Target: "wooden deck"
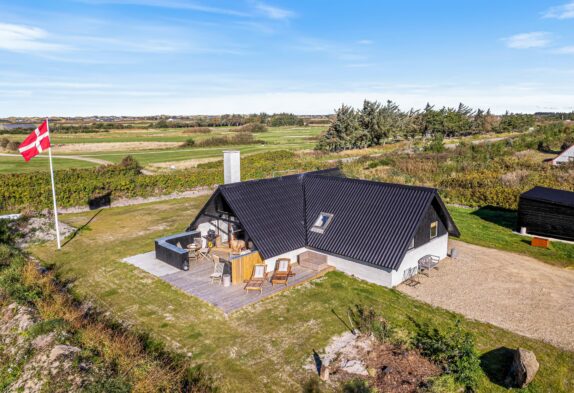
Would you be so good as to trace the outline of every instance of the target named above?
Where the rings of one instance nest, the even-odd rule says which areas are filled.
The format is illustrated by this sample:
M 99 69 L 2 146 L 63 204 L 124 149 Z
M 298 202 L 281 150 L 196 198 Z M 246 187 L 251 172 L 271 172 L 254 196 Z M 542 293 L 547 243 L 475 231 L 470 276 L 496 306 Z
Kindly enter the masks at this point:
M 285 289 L 307 281 L 323 274 L 324 271 L 319 272 L 296 265 L 291 266 L 295 276 L 289 278 L 288 285 L 276 285 L 272 286 L 270 282 L 266 282 L 263 287 L 262 293 L 252 291 L 247 292 L 243 289 L 245 284 L 235 284 L 227 287 L 217 284 L 211 284 L 210 276 L 213 272 L 213 264 L 209 261 L 202 261 L 191 265 L 189 271 L 180 271 L 162 276 L 160 278 L 180 289 L 188 293 L 212 304 L 222 309 L 225 313 L 229 313 L 245 306 L 256 302 L 275 293 L 279 292 Z

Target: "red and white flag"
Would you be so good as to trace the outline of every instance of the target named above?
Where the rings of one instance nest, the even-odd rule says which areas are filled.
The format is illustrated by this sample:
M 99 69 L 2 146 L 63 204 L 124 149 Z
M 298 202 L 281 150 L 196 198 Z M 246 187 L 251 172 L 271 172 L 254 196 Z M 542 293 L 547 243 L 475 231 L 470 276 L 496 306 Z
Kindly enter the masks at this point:
M 48 125 L 46 120 L 39 126 L 20 144 L 19 149 L 20 154 L 24 157 L 25 161 L 28 161 L 35 156 L 39 154 L 50 147 L 50 142 Z

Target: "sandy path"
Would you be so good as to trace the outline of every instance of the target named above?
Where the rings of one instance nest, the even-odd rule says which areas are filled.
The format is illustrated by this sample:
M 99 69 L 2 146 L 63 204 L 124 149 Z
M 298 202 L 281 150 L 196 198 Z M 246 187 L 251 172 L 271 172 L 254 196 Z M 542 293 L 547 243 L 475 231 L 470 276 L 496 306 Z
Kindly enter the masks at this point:
M 403 284 L 397 288 L 401 291 L 420 300 L 464 315 L 473 319 L 493 324 L 525 336 L 546 341 L 556 346 L 569 350 L 574 351 L 574 277 L 574 271 L 551 266 L 532 258 L 498 250 L 472 245 L 457 241 L 450 241 L 450 247 L 456 247 L 461 255 L 455 260 L 448 258 L 441 262 L 438 270 L 433 270 L 429 278 L 419 275 L 421 283 L 414 288 Z
M 54 158 L 63 159 L 71 159 L 90 162 L 102 165 L 108 165 L 113 164 L 115 163 L 105 160 L 96 158 L 81 156 L 68 155 L 64 156 L 60 155 L 54 155 Z M 0 156 L 15 157 L 21 157 L 21 155 L 20 154 L 16 154 L 0 153 Z M 39 155 L 36 157 L 44 158 L 48 158 L 48 156 L 46 155 Z
M 58 144 L 53 147 L 55 153 L 101 152 L 124 151 L 158 149 L 163 149 L 179 147 L 182 142 L 99 142 L 97 143 L 72 143 Z

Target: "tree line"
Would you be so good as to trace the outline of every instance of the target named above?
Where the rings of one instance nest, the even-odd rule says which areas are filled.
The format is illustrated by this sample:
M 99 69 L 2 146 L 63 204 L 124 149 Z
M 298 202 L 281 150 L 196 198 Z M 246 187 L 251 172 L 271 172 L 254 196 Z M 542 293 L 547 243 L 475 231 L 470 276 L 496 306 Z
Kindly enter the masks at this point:
M 389 100 L 385 104 L 375 101 L 365 100 L 361 109 L 356 109 L 343 104 L 336 112 L 336 117 L 328 129 L 321 137 L 316 147 L 317 150 L 334 151 L 363 148 L 380 145 L 392 140 L 422 138 L 452 137 L 483 133 L 525 130 L 534 125 L 536 118 L 531 114 L 517 114 L 508 112 L 500 116 L 491 114 L 490 110 L 474 109 L 461 103 L 457 108 L 445 107 L 438 109 L 433 105 L 427 104 L 423 110 L 411 109 L 407 111 L 401 110 L 397 104 Z
M 288 126 L 304 126 L 304 120 L 300 117 L 291 113 L 279 113 L 270 115 L 266 113 L 244 115 L 238 114 L 226 114 L 218 116 L 198 117 L 190 121 L 183 122 L 181 121 L 170 121 L 164 118 L 149 125 L 150 128 L 182 128 L 205 127 L 235 127 L 253 123 L 261 124 L 273 127 Z

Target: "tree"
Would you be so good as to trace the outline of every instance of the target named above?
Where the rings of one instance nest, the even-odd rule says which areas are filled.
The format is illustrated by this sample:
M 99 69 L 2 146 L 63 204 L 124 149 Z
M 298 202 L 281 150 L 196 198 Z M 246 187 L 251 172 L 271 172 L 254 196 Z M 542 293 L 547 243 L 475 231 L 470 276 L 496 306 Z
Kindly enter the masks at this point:
M 369 134 L 361 128 L 359 121 L 359 113 L 349 106 L 343 105 L 336 111 L 336 118 L 325 133 L 320 139 L 316 147 L 317 150 L 321 150 L 334 152 L 356 148 L 363 148 L 368 146 L 369 142 Z

